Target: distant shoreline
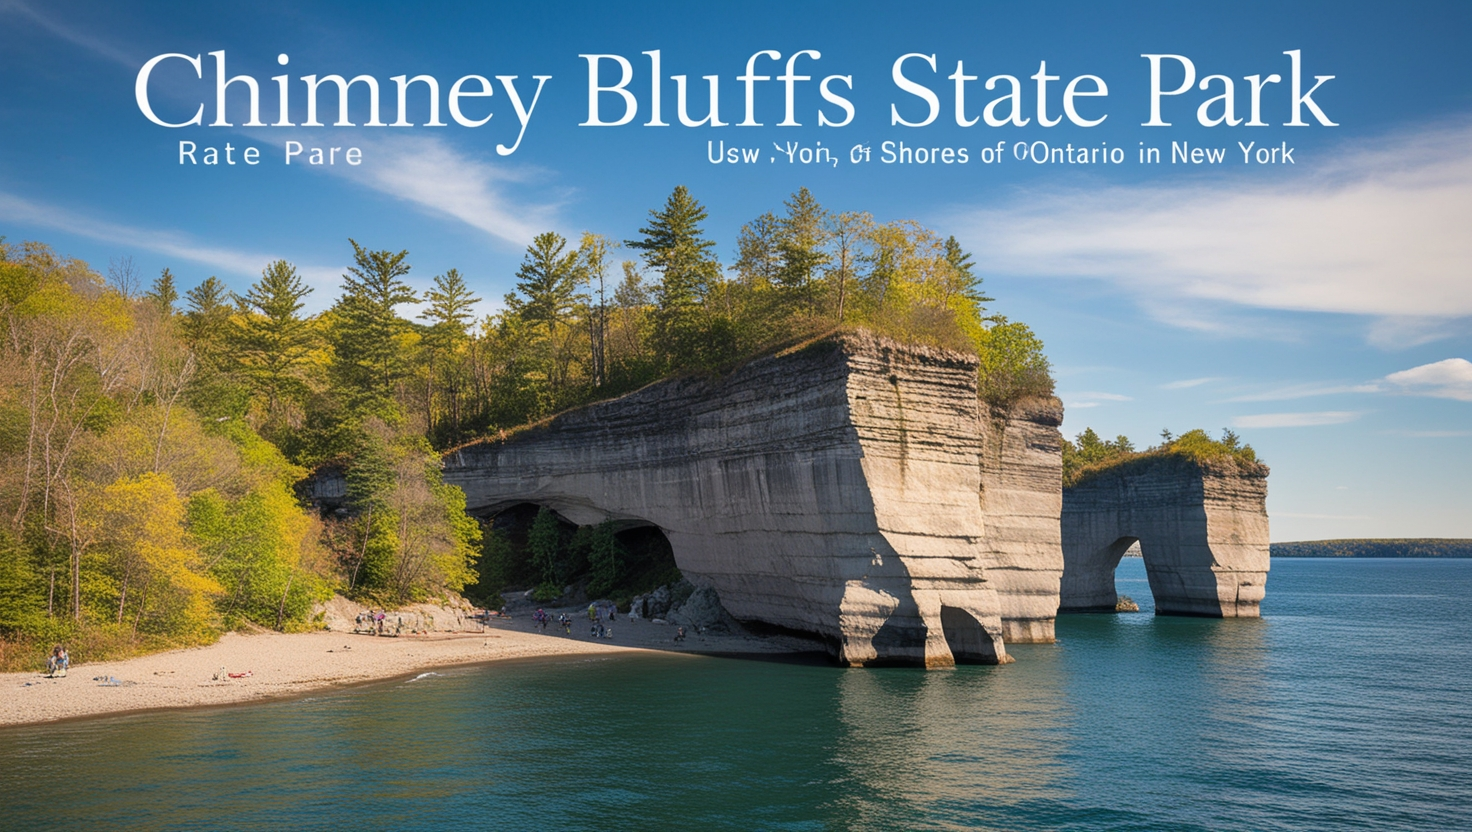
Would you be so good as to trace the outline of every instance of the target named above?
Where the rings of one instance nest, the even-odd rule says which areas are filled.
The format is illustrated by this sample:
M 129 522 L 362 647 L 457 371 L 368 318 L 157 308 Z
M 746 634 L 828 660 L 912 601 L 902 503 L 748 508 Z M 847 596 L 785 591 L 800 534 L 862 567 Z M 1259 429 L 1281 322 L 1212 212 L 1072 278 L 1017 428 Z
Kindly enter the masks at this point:
M 1315 558 L 1472 558 L 1472 539 L 1436 538 L 1413 539 L 1341 539 L 1276 543 L 1271 544 L 1271 557 L 1276 558 L 1310 557 Z

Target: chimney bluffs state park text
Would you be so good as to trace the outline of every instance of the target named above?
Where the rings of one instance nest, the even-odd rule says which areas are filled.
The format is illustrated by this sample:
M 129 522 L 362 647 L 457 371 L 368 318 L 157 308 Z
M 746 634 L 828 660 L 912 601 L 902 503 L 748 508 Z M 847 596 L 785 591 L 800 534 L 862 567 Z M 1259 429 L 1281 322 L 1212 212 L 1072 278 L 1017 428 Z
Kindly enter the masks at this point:
M 134 90 L 139 111 L 151 122 L 162 127 L 441 127 L 492 128 L 497 132 L 496 152 L 505 157 L 517 152 L 544 92 L 556 94 L 553 75 L 464 75 L 444 85 L 434 74 L 394 75 L 382 82 L 372 75 L 278 74 L 263 82 L 249 74 L 230 75 L 224 49 L 201 54 L 165 53 L 150 58 L 138 71 Z M 686 68 L 666 66 L 660 49 L 643 52 L 634 59 L 618 54 L 579 54 L 586 67 L 586 109 L 580 127 L 764 127 L 846 127 L 858 116 L 853 91 L 870 80 L 851 71 L 827 72 L 819 50 L 803 49 L 786 55 L 776 50 L 755 51 L 723 87 L 721 74 L 699 75 L 707 90 L 695 96 Z M 889 67 L 888 125 L 918 129 L 952 118 L 958 127 L 1099 126 L 1109 118 L 1111 86 L 1100 74 L 1081 74 L 1068 79 L 1049 72 L 1047 59 L 1032 67 L 988 67 L 978 60 L 916 52 L 899 55 Z M 1204 127 L 1338 126 L 1314 98 L 1335 75 L 1309 74 L 1300 49 L 1265 56 L 1261 67 L 1251 74 L 1226 75 L 1180 54 L 1142 53 L 1139 75 L 1128 79 L 1130 116 L 1146 127 L 1168 127 L 1192 119 Z M 759 121 L 758 108 L 781 100 L 781 121 Z M 286 67 L 292 60 L 283 52 L 275 62 Z

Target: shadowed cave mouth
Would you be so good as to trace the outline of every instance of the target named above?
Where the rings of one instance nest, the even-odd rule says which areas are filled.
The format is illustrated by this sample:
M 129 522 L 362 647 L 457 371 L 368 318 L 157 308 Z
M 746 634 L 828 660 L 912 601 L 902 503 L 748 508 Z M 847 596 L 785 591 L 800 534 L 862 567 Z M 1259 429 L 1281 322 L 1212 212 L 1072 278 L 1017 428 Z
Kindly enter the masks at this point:
M 481 557 L 477 566 L 478 584 L 467 588 L 465 594 L 477 603 L 501 606 L 501 593 L 532 590 L 545 602 L 573 603 L 607 597 L 625 611 L 633 597 L 682 580 L 671 545 L 661 530 L 652 524 L 630 525 L 627 521 L 584 526 L 575 525 L 548 508 L 527 501 L 479 517 L 484 534 Z
M 865 667 L 923 667 L 928 663 L 925 650 L 928 634 L 926 626 L 921 623 L 914 608 L 903 606 L 882 625 L 871 641 L 878 654 L 877 657 L 864 662 Z M 975 617 L 964 609 L 942 605 L 940 612 L 940 623 L 945 641 L 955 664 L 998 664 L 998 658 L 993 639 Z

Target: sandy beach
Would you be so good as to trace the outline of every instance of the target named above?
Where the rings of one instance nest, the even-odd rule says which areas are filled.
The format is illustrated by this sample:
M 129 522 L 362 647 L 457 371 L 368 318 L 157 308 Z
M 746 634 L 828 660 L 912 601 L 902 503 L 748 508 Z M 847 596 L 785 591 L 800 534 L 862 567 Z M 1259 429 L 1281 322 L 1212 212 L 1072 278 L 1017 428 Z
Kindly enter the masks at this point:
M 462 631 L 383 637 L 351 633 L 352 622 L 333 616 L 328 631 L 298 634 L 226 634 L 214 645 L 170 651 L 119 661 L 73 664 L 66 678 L 50 679 L 39 673 L 0 673 L 0 726 L 151 710 L 234 704 L 301 695 L 316 691 L 397 678 L 437 668 L 518 658 L 654 650 L 688 653 L 745 654 L 795 652 L 813 647 L 794 639 L 691 633 L 684 642 L 675 643 L 673 626 L 623 618 L 612 624 L 614 638 L 591 638 L 585 609 L 567 608 L 574 621 L 570 635 L 553 622 L 543 634 L 526 615 L 482 626 L 469 621 L 455 623 Z M 548 610 L 553 619 L 564 609 Z

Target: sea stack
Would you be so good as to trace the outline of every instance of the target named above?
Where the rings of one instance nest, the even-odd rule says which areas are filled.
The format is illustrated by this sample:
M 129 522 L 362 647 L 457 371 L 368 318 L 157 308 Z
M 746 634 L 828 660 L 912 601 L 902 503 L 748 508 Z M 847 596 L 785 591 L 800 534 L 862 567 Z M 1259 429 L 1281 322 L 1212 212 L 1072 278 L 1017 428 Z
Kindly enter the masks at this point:
M 1138 540 L 1143 555 L 1157 614 L 1257 618 L 1269 568 L 1269 524 L 1265 506 L 1268 470 L 1266 465 L 1230 458 L 1200 460 L 1177 454 L 1145 454 L 1098 472 L 1063 490 L 1062 534 L 1065 563 L 1061 588 L 1060 611 L 1113 611 L 1117 601 L 1113 575 L 1123 553 Z

